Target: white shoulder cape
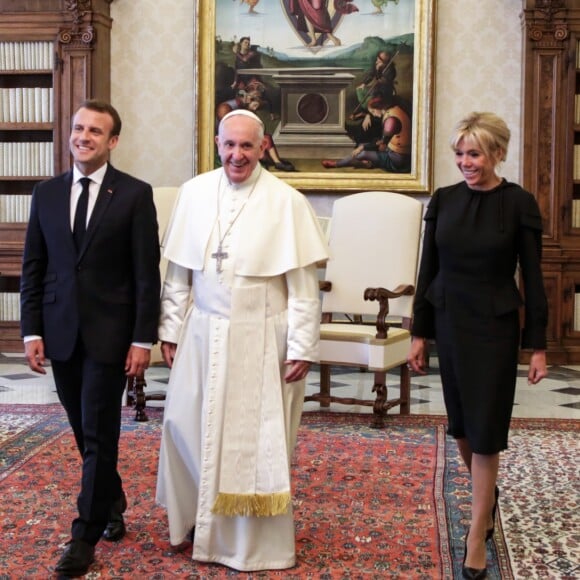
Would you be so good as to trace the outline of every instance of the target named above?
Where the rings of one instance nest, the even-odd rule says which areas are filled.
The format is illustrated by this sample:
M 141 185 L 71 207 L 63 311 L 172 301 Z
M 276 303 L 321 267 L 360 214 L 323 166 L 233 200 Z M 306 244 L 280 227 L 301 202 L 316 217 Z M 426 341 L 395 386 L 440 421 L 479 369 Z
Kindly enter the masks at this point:
M 266 170 L 262 169 L 257 185 L 239 218 L 237 226 L 241 230 L 234 268 L 235 275 L 246 276 L 275 276 L 296 268 L 300 268 L 328 258 L 328 250 L 312 207 L 303 195 Z M 222 168 L 197 176 L 185 183 L 180 190 L 163 243 L 164 255 L 168 260 L 192 270 L 203 270 L 206 248 L 216 221 L 218 189 L 221 175 L 223 182 L 226 178 Z

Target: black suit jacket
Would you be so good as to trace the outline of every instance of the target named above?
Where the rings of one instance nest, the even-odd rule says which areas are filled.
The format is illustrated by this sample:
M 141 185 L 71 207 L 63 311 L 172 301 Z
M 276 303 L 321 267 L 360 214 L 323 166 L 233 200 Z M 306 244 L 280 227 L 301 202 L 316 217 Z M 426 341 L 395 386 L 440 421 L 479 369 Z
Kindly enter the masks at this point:
M 70 196 L 73 172 L 69 172 L 39 184 L 34 188 L 25 245 L 21 281 L 21 336 L 38 335 L 44 337 L 46 357 L 56 360 L 67 360 L 73 352 L 79 333 L 90 356 L 98 362 L 115 363 L 124 361 L 131 342 L 155 342 L 157 338 L 160 287 L 158 227 L 151 185 L 117 170 L 109 164 L 84 238 L 83 245 L 78 254 L 73 239 L 70 222 Z

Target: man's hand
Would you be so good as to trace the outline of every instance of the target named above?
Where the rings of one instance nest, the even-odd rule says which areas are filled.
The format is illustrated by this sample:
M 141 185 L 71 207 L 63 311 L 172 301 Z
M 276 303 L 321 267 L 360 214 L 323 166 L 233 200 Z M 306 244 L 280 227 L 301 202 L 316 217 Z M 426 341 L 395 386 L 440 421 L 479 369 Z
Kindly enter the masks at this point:
M 284 363 L 288 368 L 285 374 L 284 378 L 287 383 L 295 382 L 306 378 L 310 368 L 310 361 L 294 360 L 288 360 Z
M 30 369 L 41 374 L 46 374 L 46 370 L 43 368 L 45 364 L 44 344 L 42 339 L 35 339 L 24 343 L 25 355 Z
M 140 347 L 132 345 L 131 346 L 127 355 L 125 365 L 125 374 L 131 377 L 138 376 L 145 373 L 143 372 L 148 368 L 150 360 L 150 349 Z
M 163 358 L 168 367 L 172 368 L 175 355 L 177 347 L 176 343 L 167 342 L 163 341 L 161 344 L 161 350 Z

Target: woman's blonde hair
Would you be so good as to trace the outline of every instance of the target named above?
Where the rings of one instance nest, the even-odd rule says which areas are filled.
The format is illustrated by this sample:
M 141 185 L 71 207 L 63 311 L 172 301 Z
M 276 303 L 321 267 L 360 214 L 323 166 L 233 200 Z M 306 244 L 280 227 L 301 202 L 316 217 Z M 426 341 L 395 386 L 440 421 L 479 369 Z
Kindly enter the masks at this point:
M 463 140 L 473 140 L 481 149 L 487 157 L 501 161 L 505 161 L 507 154 L 510 137 L 510 131 L 505 121 L 493 113 L 489 112 L 472 112 L 456 124 L 450 139 L 450 144 L 453 150 L 457 150 L 459 143 Z M 502 153 L 498 156 L 498 152 Z

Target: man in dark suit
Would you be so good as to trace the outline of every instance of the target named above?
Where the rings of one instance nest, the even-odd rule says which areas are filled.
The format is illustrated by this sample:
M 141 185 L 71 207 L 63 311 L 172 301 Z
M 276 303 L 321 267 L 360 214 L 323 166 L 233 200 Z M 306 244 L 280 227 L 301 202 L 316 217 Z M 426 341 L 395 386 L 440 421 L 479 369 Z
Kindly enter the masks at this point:
M 21 282 L 21 327 L 27 361 L 32 370 L 44 374 L 46 358 L 50 359 L 59 398 L 67 413 L 82 459 L 82 480 L 77 502 L 78 515 L 72 523 L 71 538 L 55 569 L 62 577 L 84 575 L 94 560 L 95 546 L 101 537 L 113 541 L 121 539 L 125 533 L 123 517 L 127 504 L 117 466 L 122 400 L 126 377 L 142 373 L 149 365 L 151 344 L 157 340 L 160 289 L 158 229 L 151 185 L 112 168 L 108 161 L 110 152 L 118 143 L 121 121 L 117 112 L 110 104 L 98 101 L 85 101 L 74 115 L 69 146 L 75 163 L 72 170 L 37 185 L 34 190 L 24 252 Z

